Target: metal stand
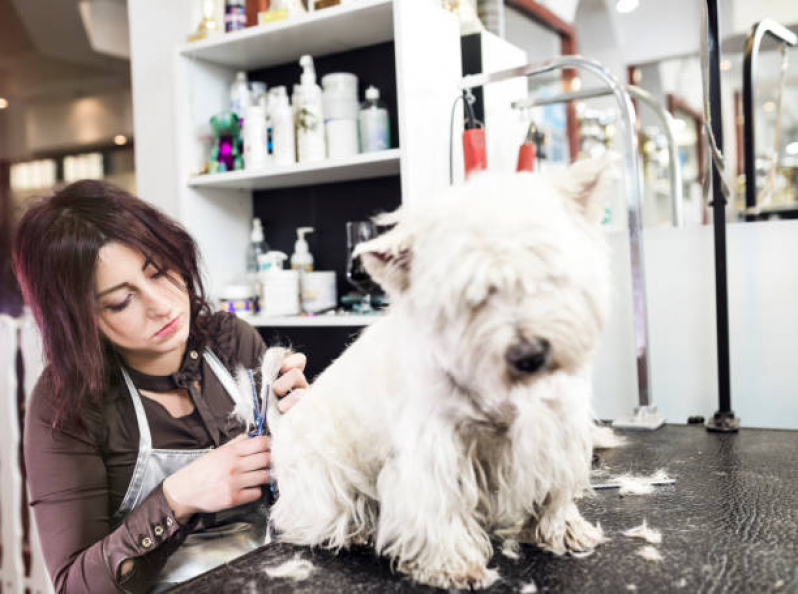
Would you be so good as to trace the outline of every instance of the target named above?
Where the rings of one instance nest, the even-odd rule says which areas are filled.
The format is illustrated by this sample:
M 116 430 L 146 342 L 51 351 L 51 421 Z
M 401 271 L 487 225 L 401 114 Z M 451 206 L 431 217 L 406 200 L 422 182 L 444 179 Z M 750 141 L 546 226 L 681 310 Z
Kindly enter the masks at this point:
M 671 189 L 672 222 L 675 227 L 681 227 L 683 223 L 683 189 L 681 169 L 675 137 L 673 118 L 669 112 L 648 92 L 643 89 L 630 84 L 626 89 L 630 96 L 648 105 L 659 119 L 668 142 L 669 162 L 669 178 Z M 606 88 L 596 88 L 565 93 L 549 97 L 544 97 L 528 100 L 517 101 L 512 104 L 513 109 L 522 109 L 545 105 L 584 100 L 611 95 L 613 90 Z
M 712 159 L 713 220 L 715 265 L 716 314 L 719 404 L 719 409 L 706 424 L 707 431 L 732 432 L 739 430 L 739 422 L 731 409 L 729 354 L 728 296 L 727 279 L 725 206 L 726 202 L 722 189 L 720 173 L 716 161 Z M 709 72 L 709 98 L 711 125 L 718 151 L 722 152 L 723 146 L 719 55 L 720 51 L 718 28 L 717 0 L 707 0 L 708 16 L 708 30 L 704 33 L 708 36 Z
M 774 20 L 764 19 L 753 26 L 746 40 L 743 70 L 743 94 L 744 140 L 745 202 L 747 211 L 755 209 L 757 205 L 757 190 L 755 161 L 756 157 L 755 114 L 755 81 L 757 61 L 762 40 L 766 34 L 791 47 L 798 45 L 798 36 L 794 33 Z M 755 219 L 755 215 L 746 214 L 744 219 L 750 221 Z
M 624 160 L 625 184 L 627 199 L 634 313 L 634 322 L 639 398 L 638 415 L 641 410 L 647 413 L 645 422 L 626 426 L 641 429 L 655 429 L 664 423 L 664 418 L 651 408 L 649 383 L 650 373 L 650 363 L 648 355 L 648 331 L 641 216 L 642 188 L 642 174 L 639 163 L 634 108 L 628 91 L 614 77 L 609 71 L 596 61 L 570 55 L 555 58 L 536 64 L 530 64 L 493 73 L 464 76 L 461 86 L 463 91 L 521 76 L 529 77 L 567 68 L 586 70 L 597 76 L 608 86 L 618 105 L 625 149 Z

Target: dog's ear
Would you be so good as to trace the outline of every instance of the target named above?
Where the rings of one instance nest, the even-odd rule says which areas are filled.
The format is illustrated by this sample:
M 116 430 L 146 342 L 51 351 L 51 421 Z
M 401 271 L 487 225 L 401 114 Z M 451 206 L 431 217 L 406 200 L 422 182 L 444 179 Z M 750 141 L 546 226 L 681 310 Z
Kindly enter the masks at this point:
M 364 266 L 369 275 L 389 293 L 398 294 L 403 292 L 409 287 L 409 276 L 412 257 L 411 252 L 411 237 L 400 224 L 391 230 L 369 241 L 358 245 L 354 252 L 354 256 L 360 256 Z
M 545 174 L 551 184 L 561 193 L 572 200 L 579 212 L 592 222 L 600 223 L 604 215 L 605 206 L 619 176 L 618 171 L 618 156 L 608 153 L 600 157 L 581 160 L 564 169 L 551 170 Z

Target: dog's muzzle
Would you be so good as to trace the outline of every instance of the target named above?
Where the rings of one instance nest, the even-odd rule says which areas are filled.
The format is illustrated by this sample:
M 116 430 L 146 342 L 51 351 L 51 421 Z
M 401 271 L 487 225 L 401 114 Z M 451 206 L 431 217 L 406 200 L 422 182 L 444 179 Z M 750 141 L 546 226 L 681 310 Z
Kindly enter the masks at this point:
M 546 365 L 550 350 L 550 344 L 544 339 L 529 341 L 524 341 L 509 348 L 506 353 L 505 357 L 514 372 L 525 375 L 533 374 L 540 370 Z

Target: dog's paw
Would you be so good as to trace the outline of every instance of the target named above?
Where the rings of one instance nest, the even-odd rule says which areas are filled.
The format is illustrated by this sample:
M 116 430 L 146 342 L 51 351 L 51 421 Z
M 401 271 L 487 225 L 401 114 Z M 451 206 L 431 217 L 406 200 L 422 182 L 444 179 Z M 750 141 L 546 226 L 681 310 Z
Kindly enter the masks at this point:
M 606 540 L 599 524 L 595 526 L 583 518 L 574 505 L 570 505 L 566 510 L 555 513 L 544 514 L 537 525 L 535 533 L 538 546 L 557 555 L 561 555 L 567 552 L 584 552 L 593 550 L 597 546 Z
M 416 570 L 412 572 L 412 577 L 418 582 L 445 589 L 467 589 L 474 590 L 487 588 L 494 584 L 499 578 L 499 574 L 497 570 L 488 568 L 484 566 L 473 566 L 464 572 L 440 571 L 428 571 Z

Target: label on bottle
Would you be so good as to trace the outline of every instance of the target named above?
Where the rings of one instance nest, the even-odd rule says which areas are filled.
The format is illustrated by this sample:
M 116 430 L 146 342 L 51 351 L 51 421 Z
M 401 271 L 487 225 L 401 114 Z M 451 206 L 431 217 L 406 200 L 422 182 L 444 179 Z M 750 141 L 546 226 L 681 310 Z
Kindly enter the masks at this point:
M 244 2 L 233 0 L 228 0 L 225 4 L 225 14 L 224 18 L 225 24 L 225 31 L 228 32 L 241 30 L 245 28 L 247 23 L 246 12 Z
M 370 152 L 383 150 L 387 150 L 390 146 L 390 132 L 388 114 L 386 109 L 366 109 L 361 111 L 359 115 L 360 131 L 361 152 Z

